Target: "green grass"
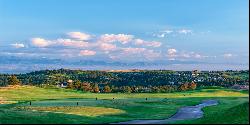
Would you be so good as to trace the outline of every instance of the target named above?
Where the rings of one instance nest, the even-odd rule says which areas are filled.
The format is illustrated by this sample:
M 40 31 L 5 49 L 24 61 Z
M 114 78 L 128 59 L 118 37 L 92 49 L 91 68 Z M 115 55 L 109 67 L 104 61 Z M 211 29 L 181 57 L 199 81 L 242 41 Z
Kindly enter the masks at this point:
M 132 93 L 128 94 L 122 93 L 111 93 L 107 94 L 99 93 L 84 93 L 80 91 L 71 90 L 67 89 L 55 88 L 57 89 L 48 89 L 31 86 L 24 86 L 20 87 L 11 89 L 0 89 L 0 95 L 4 100 L 19 101 L 35 100 L 54 99 L 76 98 L 93 98 L 108 99 L 117 98 L 121 99 L 130 98 L 181 98 L 186 97 L 184 98 L 193 97 L 229 97 L 227 96 L 234 97 L 248 97 L 248 93 L 244 93 L 227 89 L 206 89 L 191 91 L 182 92 L 170 93 Z
M 11 105 L 7 105 L 1 108 L 0 109 L 3 113 L 0 113 L 0 123 L 11 123 L 15 122 L 22 123 L 26 123 L 28 122 L 22 119 L 25 119 L 28 114 L 28 118 L 29 117 L 34 116 L 29 123 L 37 123 L 42 120 L 38 116 L 42 115 L 43 118 L 42 123 L 54 123 L 52 122 L 59 123 L 106 123 L 124 121 L 138 119 L 162 119 L 170 116 L 175 113 L 177 109 L 183 106 L 190 105 L 194 105 L 199 103 L 203 98 L 194 98 L 190 100 L 190 98 L 170 99 L 158 98 L 154 98 L 147 100 L 139 98 L 134 98 L 130 99 L 114 99 L 116 100 L 108 99 L 97 100 L 93 99 L 72 99 L 54 100 L 36 101 L 32 101 L 32 105 L 31 108 L 35 107 L 39 107 L 44 109 L 54 107 L 63 107 L 61 106 L 75 107 L 77 102 L 79 103 L 79 107 L 103 107 L 107 108 L 118 109 L 125 112 L 117 114 L 111 114 L 95 115 L 100 113 L 98 112 L 93 112 L 97 114 L 91 114 L 95 117 L 86 117 L 89 112 L 81 112 L 86 114 L 81 117 L 78 115 L 61 114 L 49 112 L 36 112 L 29 110 L 17 110 L 17 107 L 29 107 L 29 103 L 25 102 Z M 59 121 L 54 121 L 59 117 L 64 117 Z M 53 116 L 53 119 L 46 116 Z M 27 115 L 22 115 L 26 113 Z
M 169 117 L 175 113 L 180 107 L 199 104 L 202 100 L 209 99 L 217 99 L 220 103 L 219 105 L 205 108 L 205 117 L 201 119 L 189 121 L 184 121 L 184 123 L 214 123 L 213 120 L 215 116 L 219 118 L 216 114 L 226 111 L 223 115 L 227 114 L 233 116 L 235 112 L 234 106 L 235 107 L 248 104 L 248 93 L 221 88 L 208 89 L 204 89 L 192 91 L 172 93 L 155 93 L 157 94 L 149 93 L 127 94 L 103 94 L 85 93 L 73 90 L 57 89 L 48 89 L 29 86 L 22 86 L 22 87 L 10 89 L 0 89 L 0 99 L 10 101 L 19 101 L 15 104 L 8 104 L 0 105 L 0 123 L 58 123 L 62 124 L 67 123 L 71 124 L 78 123 L 84 124 L 89 123 L 97 124 L 100 123 L 109 123 L 140 119 L 164 119 Z M 245 117 L 249 115 L 249 110 L 244 114 L 241 108 L 239 113 L 243 114 L 240 123 L 246 123 L 249 119 Z M 222 119 L 221 123 L 228 122 L 229 118 L 224 121 Z M 32 100 L 32 106 L 28 105 L 30 100 Z M 78 107 L 75 105 L 78 101 Z M 98 100 L 94 100 L 97 96 Z M 148 97 L 148 101 L 144 99 Z M 236 124 L 239 120 L 235 120 Z M 48 111 L 50 112 L 43 112 Z
M 82 106 L 17 106 L 19 107 L 14 107 L 15 110 L 22 110 L 33 111 L 50 112 L 58 113 L 71 114 L 85 116 L 93 117 L 97 116 L 113 114 L 119 114 L 126 113 L 123 110 L 111 108 L 100 107 Z
M 214 124 L 249 124 L 249 103 L 248 99 L 250 98 L 228 98 L 226 99 L 222 99 L 218 100 L 220 101 L 219 105 L 210 107 L 205 107 L 204 110 L 205 114 L 202 118 L 194 120 L 179 121 L 174 123 L 183 124 L 209 124 L 207 123 Z

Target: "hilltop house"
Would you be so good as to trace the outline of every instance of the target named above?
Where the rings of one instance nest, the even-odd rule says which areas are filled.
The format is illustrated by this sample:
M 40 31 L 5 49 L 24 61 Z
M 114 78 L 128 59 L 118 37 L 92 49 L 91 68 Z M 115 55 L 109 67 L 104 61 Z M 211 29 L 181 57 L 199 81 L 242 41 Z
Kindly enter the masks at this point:
M 66 88 L 68 84 L 73 83 L 73 80 L 67 80 L 69 81 L 59 83 L 57 86 L 62 88 Z
M 199 75 L 199 71 L 197 70 L 193 70 L 192 72 L 192 76 L 195 77 L 197 77 Z

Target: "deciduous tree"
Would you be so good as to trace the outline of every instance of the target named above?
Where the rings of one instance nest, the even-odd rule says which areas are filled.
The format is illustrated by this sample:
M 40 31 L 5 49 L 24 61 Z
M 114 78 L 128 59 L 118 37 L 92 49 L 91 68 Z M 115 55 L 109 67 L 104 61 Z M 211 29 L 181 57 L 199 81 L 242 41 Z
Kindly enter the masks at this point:
M 21 84 L 19 80 L 20 79 L 16 79 L 18 78 L 14 75 L 11 75 L 8 79 L 8 84 L 11 85 L 20 85 Z
M 110 93 L 111 91 L 110 87 L 107 85 L 104 87 L 104 92 L 106 93 Z

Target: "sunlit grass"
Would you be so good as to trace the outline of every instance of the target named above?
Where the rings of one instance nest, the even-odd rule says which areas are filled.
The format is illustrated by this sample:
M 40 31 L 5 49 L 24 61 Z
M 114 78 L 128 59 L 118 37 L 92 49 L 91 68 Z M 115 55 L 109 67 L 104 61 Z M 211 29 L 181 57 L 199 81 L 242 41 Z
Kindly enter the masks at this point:
M 56 89 L 48 88 L 42 88 L 31 86 L 19 86 L 21 87 L 7 88 L 0 88 L 0 94 L 1 100 L 10 101 L 17 101 L 17 104 L 12 104 L 0 105 L 0 123 L 54 123 L 86 123 L 98 124 L 103 123 L 114 123 L 124 121 L 140 119 L 165 119 L 170 117 L 181 107 L 199 104 L 202 100 L 211 99 L 219 100 L 219 105 L 211 107 L 207 107 L 211 110 L 205 109 L 205 116 L 210 118 L 197 123 L 204 123 L 207 121 L 212 120 L 215 115 L 223 111 L 225 111 L 235 106 L 248 102 L 249 93 L 245 92 L 222 88 L 209 89 L 200 89 L 192 91 L 169 93 L 111 93 L 107 94 L 101 93 L 85 93 L 78 91 L 68 89 L 54 88 Z M 235 112 L 227 112 L 223 114 L 227 114 L 233 116 Z M 243 123 L 247 121 L 246 115 L 241 115 L 244 116 Z M 77 101 L 79 105 L 77 107 Z M 29 100 L 32 104 L 30 105 Z
M 228 91 L 228 89 L 206 89 L 191 91 L 182 92 L 168 93 L 129 93 L 131 94 L 125 93 L 111 93 L 107 94 L 103 93 L 84 93 L 80 91 L 65 89 L 59 88 L 53 89 L 49 89 L 41 88 L 33 86 L 22 86 L 15 88 L 11 89 L 7 89 L 1 88 L 0 91 L 0 97 L 4 98 L 6 100 L 15 100 L 20 101 L 25 100 L 25 101 L 30 100 L 34 100 L 55 99 L 76 98 L 91 98 L 106 99 L 110 99 L 114 98 L 118 99 L 135 98 L 174 98 L 193 97 L 248 97 L 249 95 L 248 93 L 244 93 L 236 91 Z
M 24 110 L 39 111 L 48 112 L 59 113 L 70 114 L 83 116 L 94 117 L 104 115 L 109 115 L 120 114 L 125 113 L 125 111 L 118 109 L 111 108 L 99 107 L 81 106 L 48 106 L 44 107 L 38 106 L 22 106 L 24 107 L 17 106 L 19 107 L 14 107 L 14 109 L 19 110 Z
M 215 106 L 206 107 L 203 109 L 204 113 L 204 117 L 194 120 L 188 120 L 175 122 L 173 123 L 180 124 L 205 124 L 209 123 L 214 124 L 249 124 L 249 98 L 225 98 L 219 100 L 219 104 Z

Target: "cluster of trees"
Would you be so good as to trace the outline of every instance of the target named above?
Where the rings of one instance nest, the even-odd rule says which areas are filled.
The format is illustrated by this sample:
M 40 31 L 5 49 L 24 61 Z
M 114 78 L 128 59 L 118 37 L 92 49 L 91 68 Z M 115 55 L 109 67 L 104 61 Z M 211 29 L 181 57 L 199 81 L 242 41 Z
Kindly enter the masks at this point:
M 17 74 L 13 75 L 9 74 L 0 74 L 0 86 L 12 85 L 17 83 L 27 85 L 50 85 L 55 86 L 61 83 L 69 80 L 73 80 L 73 83 L 68 84 L 68 88 L 90 92 L 133 92 L 166 92 L 181 91 L 192 90 L 197 87 L 204 86 L 215 86 L 230 87 L 236 84 L 239 85 L 249 85 L 249 70 L 235 71 L 203 71 L 199 72 L 185 71 L 156 70 L 144 70 L 132 72 L 118 72 L 96 71 L 71 70 L 67 69 L 59 69 L 57 70 L 45 70 L 32 72 L 24 74 Z
M 191 90 L 195 90 L 197 86 L 196 83 L 192 82 L 190 83 L 185 83 L 181 85 L 180 85 L 178 89 L 182 91 Z
M 180 91 L 192 90 L 196 89 L 196 83 L 192 82 L 179 85 L 169 85 L 151 86 L 152 85 L 146 86 L 138 86 L 134 85 L 130 86 L 126 85 L 122 86 L 118 86 L 106 84 L 99 84 L 95 83 L 81 82 L 80 80 L 76 80 L 76 81 L 68 83 L 67 87 L 65 88 L 72 89 L 73 89 L 86 92 L 101 93 L 119 93 L 117 92 L 124 93 L 162 93 Z
M 74 81 L 76 82 L 70 83 L 66 86 L 68 87 L 66 88 L 80 90 L 87 92 L 93 92 L 98 93 L 99 91 L 99 86 L 96 84 L 91 84 L 86 82 L 82 83 L 78 80 Z
M 21 85 L 21 81 L 14 75 L 0 75 L 0 82 L 2 82 L 2 84 L 0 86 L 15 85 Z

